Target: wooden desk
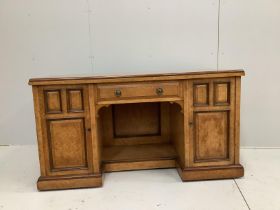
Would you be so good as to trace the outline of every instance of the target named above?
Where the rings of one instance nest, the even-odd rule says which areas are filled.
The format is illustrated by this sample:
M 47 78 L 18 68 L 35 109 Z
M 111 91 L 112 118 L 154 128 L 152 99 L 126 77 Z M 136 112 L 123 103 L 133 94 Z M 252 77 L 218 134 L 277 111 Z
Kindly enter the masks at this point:
M 43 78 L 30 79 L 29 84 L 32 85 L 33 92 L 41 175 L 37 183 L 38 190 L 64 189 L 102 186 L 102 174 L 106 172 L 143 169 L 170 168 L 177 168 L 182 181 L 234 178 L 243 176 L 244 170 L 239 161 L 240 84 L 244 71 L 236 70 L 237 71 L 201 72 L 170 74 L 123 76 L 89 77 Z

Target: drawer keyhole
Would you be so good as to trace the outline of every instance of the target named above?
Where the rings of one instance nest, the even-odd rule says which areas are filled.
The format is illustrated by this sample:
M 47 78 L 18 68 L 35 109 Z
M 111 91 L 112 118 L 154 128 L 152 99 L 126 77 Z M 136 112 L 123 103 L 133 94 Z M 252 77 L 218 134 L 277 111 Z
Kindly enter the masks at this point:
M 115 95 L 116 97 L 120 97 L 122 95 L 121 90 L 117 89 L 116 91 L 115 89 Z
M 164 92 L 162 88 L 157 88 L 156 90 L 156 94 L 160 96 L 163 95 L 163 91 Z

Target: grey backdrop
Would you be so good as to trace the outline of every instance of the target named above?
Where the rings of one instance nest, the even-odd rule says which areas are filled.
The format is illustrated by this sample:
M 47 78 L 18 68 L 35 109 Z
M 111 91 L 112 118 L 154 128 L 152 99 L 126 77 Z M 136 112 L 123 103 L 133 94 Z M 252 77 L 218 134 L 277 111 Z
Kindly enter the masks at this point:
M 280 96 L 280 86 L 278 82 L 280 53 L 280 2 L 273 0 L 262 1 L 256 0 L 184 0 L 87 0 L 80 1 L 74 0 L 27 0 L 23 2 L 19 0 L 1 0 L 0 5 L 0 108 L 1 112 L 0 123 L 0 144 L 36 144 L 31 88 L 27 84 L 29 77 L 56 75 L 79 74 L 131 74 L 204 70 L 213 70 L 245 68 L 247 76 L 242 80 L 241 133 L 241 145 L 256 147 L 275 147 L 280 146 L 280 142 L 277 137 L 279 126 L 278 118 L 280 114 L 279 108 Z

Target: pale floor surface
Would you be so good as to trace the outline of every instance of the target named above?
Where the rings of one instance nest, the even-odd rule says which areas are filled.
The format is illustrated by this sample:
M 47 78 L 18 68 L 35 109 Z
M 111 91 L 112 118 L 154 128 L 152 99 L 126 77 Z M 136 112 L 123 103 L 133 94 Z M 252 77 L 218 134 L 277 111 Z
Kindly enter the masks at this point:
M 74 190 L 39 192 L 36 189 L 36 181 L 39 175 L 39 170 L 37 154 L 37 150 L 35 146 L 2 146 L 0 149 L 0 210 L 47 210 L 51 209 L 64 210 L 83 210 L 87 209 L 94 210 L 171 210 L 229 210 L 233 209 L 238 210 L 248 209 L 257 210 L 261 209 L 266 210 L 280 210 L 280 149 L 241 149 L 241 161 L 245 168 L 245 177 L 235 180 L 231 179 L 227 180 L 209 181 L 187 182 L 182 183 L 175 169 L 151 170 L 110 173 L 106 174 L 103 188 L 80 189 Z

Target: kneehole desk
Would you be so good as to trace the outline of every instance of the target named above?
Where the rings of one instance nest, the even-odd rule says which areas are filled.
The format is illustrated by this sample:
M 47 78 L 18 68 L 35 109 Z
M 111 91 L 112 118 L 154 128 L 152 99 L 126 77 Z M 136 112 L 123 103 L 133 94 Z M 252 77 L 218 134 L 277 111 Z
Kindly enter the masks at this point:
M 231 71 L 216 71 L 168 74 L 117 76 L 66 77 L 58 78 L 36 78 L 28 80 L 33 92 L 41 175 L 37 183 L 38 190 L 47 190 L 92 187 L 102 186 L 102 173 L 116 171 L 167 168 L 177 168 L 182 181 L 235 178 L 243 176 L 244 170 L 239 161 L 240 91 L 241 77 L 245 74 L 241 69 Z

